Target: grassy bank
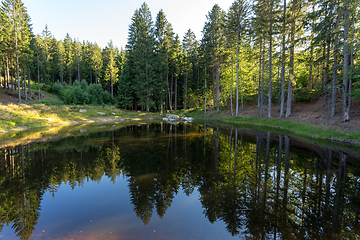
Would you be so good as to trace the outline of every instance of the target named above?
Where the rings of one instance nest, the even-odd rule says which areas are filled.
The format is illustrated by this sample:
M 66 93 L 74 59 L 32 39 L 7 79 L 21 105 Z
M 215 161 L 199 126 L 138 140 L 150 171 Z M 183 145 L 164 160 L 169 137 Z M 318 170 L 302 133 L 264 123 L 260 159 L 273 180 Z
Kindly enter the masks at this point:
M 269 131 L 277 132 L 290 135 L 294 135 L 311 140 L 312 139 L 318 139 L 327 141 L 343 143 L 353 145 L 360 145 L 360 133 L 358 132 L 337 131 L 324 127 L 283 120 L 275 119 L 264 119 L 249 117 L 230 117 L 214 115 L 204 115 L 202 112 L 194 111 L 188 114 L 198 121 L 202 121 L 211 122 L 219 124 L 228 125 L 247 127 L 253 128 L 256 127 Z
M 36 101 L 29 104 L 4 104 L 0 103 L 0 133 L 19 132 L 23 130 L 34 129 L 41 127 L 42 131 L 46 127 L 63 126 L 75 124 L 81 124 L 99 122 L 120 122 L 125 120 L 153 120 L 161 117 L 161 113 L 140 113 L 133 111 L 125 111 L 109 105 L 96 106 L 86 105 L 65 105 L 60 101 L 56 95 L 46 93 L 46 98 L 40 101 Z M 291 135 L 295 135 L 310 140 L 315 139 L 360 146 L 360 132 L 355 132 L 335 131 L 328 128 L 284 120 L 272 119 L 266 119 L 243 117 L 228 117 L 216 115 L 204 115 L 202 112 L 194 110 L 186 113 L 186 116 L 193 116 L 197 122 L 211 122 L 218 124 L 234 126 L 246 128 L 258 128 L 268 131 Z M 4 136 L 9 134 L 1 134 L 0 139 L 4 140 Z M 177 112 L 174 114 L 183 115 L 183 113 Z
M 30 104 L 0 104 L 0 131 L 5 132 L 17 130 L 21 130 L 39 127 L 59 125 L 67 125 L 67 124 L 103 121 L 120 121 L 124 119 L 138 119 L 159 117 L 159 114 L 144 113 L 140 113 L 128 111 L 123 111 L 113 106 L 83 106 L 77 105 L 73 106 L 67 105 L 52 105 L 42 101 Z
M 45 93 L 45 99 L 27 104 L 0 103 L 0 133 L 19 131 L 27 129 L 31 129 L 40 127 L 66 125 L 77 123 L 81 123 L 104 122 L 108 121 L 112 122 L 121 121 L 125 119 L 137 119 L 139 120 L 147 118 L 148 119 L 160 117 L 160 114 L 154 113 L 140 113 L 132 111 L 124 111 L 119 109 L 114 106 L 106 105 L 99 106 L 83 105 L 64 105 L 62 101 L 60 101 L 56 95 Z

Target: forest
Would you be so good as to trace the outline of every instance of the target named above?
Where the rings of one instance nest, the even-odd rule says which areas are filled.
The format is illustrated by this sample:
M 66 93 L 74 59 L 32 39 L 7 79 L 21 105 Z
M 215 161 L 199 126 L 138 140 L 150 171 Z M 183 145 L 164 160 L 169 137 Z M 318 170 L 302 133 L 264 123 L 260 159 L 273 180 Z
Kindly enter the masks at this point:
M 0 35 L 0 86 L 6 88 L 14 88 L 18 90 L 19 102 L 26 102 L 35 91 L 40 99 L 40 88 L 59 94 L 66 104 L 99 104 L 110 103 L 127 110 L 155 111 L 159 112 L 185 110 L 196 108 L 206 111 L 210 109 L 217 111 L 228 110 L 235 116 L 241 115 L 245 104 L 255 104 L 259 109 L 259 117 L 287 117 L 292 115 L 294 101 L 311 101 L 323 99 L 330 117 L 334 116 L 337 109 L 341 109 L 342 121 L 351 120 L 351 108 L 359 108 L 351 101 L 360 97 L 359 62 L 359 0 L 294 0 L 290 1 L 266 0 L 235 0 L 229 9 L 222 9 L 216 4 L 208 11 L 200 40 L 190 28 L 183 36 L 178 36 L 167 19 L 164 11 L 160 10 L 153 19 L 149 6 L 144 2 L 134 13 L 130 20 L 127 45 L 119 50 L 111 40 L 103 50 L 97 44 L 86 41 L 81 42 L 74 36 L 67 35 L 62 39 L 55 39 L 47 25 L 40 35 L 33 33 L 31 19 L 22 0 L 1 0 Z M 280 111 L 272 110 L 274 104 L 280 105 Z M 99 99 L 90 98 L 101 95 Z

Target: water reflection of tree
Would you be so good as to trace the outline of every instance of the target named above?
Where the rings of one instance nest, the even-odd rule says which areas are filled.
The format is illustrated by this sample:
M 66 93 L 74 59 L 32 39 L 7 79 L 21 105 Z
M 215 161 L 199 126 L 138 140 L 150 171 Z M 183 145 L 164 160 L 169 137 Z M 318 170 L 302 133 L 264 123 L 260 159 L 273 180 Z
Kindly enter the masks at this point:
M 81 137 L 70 137 L 54 144 L 49 142 L 5 149 L 0 152 L 0 231 L 5 224 L 11 224 L 19 237 L 27 239 L 31 236 L 39 217 L 41 198 L 46 191 L 50 191 L 55 197 L 57 189 L 64 182 L 74 188 L 83 185 L 86 180 L 99 181 L 106 175 L 113 183 L 120 174 L 127 177 L 131 200 L 136 214 L 146 225 L 150 222 L 154 209 L 161 219 L 171 205 L 175 195 L 181 190 L 187 195 L 191 195 L 197 188 L 205 215 L 210 222 L 223 221 L 228 232 L 233 235 L 242 235 L 250 239 L 265 238 L 307 238 L 311 239 L 348 238 L 359 236 L 360 190 L 359 182 L 360 168 L 348 163 L 346 153 L 326 149 L 319 155 L 291 147 L 291 137 L 259 131 L 254 135 L 249 135 L 240 130 L 233 128 L 228 132 L 224 132 L 218 128 L 188 126 L 180 125 L 144 125 L 127 127 L 115 132 L 108 132 Z
M 109 176 L 108 172 L 117 172 L 120 176 L 120 170 L 114 171 L 114 165 L 117 170 L 119 158 L 119 151 L 115 148 L 111 149 L 113 158 L 107 155 L 108 148 L 102 146 L 106 143 L 97 144 L 90 141 L 85 144 L 86 141 L 91 140 L 90 137 L 68 138 L 54 144 L 50 143 L 29 144 L 0 150 L 0 232 L 4 226 L 10 224 L 14 230 L 16 235 L 21 239 L 29 239 L 32 235 L 40 215 L 41 200 L 44 193 L 48 191 L 55 197 L 57 190 L 62 183 L 68 184 L 73 188 L 84 184 L 85 179 L 99 181 L 104 176 L 104 172 Z

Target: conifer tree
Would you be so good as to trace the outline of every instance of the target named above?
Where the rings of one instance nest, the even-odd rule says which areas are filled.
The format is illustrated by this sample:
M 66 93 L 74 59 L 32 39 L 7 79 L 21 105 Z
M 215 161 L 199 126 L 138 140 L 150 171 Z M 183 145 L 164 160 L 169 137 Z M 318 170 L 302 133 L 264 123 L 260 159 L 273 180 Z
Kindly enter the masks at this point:
M 209 56 L 210 61 L 210 65 L 213 73 L 214 105 L 219 112 L 220 108 L 220 104 L 219 100 L 220 96 L 220 65 L 223 59 L 224 55 L 225 41 L 224 42 L 225 34 L 224 24 L 225 20 L 225 14 L 223 10 L 218 6 L 220 5 L 215 4 L 212 9 L 207 16 L 207 21 L 204 26 L 202 43 L 206 50 L 205 54 Z
M 72 40 L 69 34 L 67 34 L 64 40 L 65 57 L 64 57 L 69 79 L 69 84 L 72 85 L 72 68 L 74 55 L 72 43 Z
M 112 44 L 111 40 L 108 46 L 108 48 L 109 54 L 105 72 L 105 76 L 104 78 L 105 82 L 109 83 L 111 88 L 111 93 L 112 99 L 114 96 L 114 83 L 115 85 L 118 81 L 118 73 L 119 71 L 115 61 L 116 50 Z
M 227 29 L 229 33 L 231 39 L 232 38 L 236 37 L 236 44 L 237 48 L 236 53 L 236 67 L 237 65 L 236 72 L 237 73 L 236 80 L 236 116 L 238 116 L 239 98 L 239 42 L 241 38 L 241 34 L 244 33 L 248 24 L 249 5 L 248 4 L 245 0 L 235 0 L 231 6 L 227 15 Z M 243 99 L 243 94 L 241 96 Z
M 132 81 L 134 86 L 135 101 L 135 109 L 140 104 L 141 109 L 149 111 L 151 104 L 152 106 L 153 85 L 155 69 L 155 42 L 154 27 L 152 21 L 151 13 L 146 3 L 143 3 L 140 9 L 136 10 L 132 18 L 132 21 L 129 28 L 129 34 L 127 48 L 127 60 L 128 67 L 125 68 L 125 71 L 130 71 L 124 75 L 128 77 L 126 81 Z

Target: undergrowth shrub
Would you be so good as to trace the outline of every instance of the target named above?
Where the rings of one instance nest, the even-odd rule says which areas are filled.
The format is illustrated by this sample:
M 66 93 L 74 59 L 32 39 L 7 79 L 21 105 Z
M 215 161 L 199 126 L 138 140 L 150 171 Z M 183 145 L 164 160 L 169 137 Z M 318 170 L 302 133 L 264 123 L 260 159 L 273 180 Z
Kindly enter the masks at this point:
M 65 83 L 62 85 L 58 82 L 54 83 L 49 91 L 59 96 L 61 100 L 63 100 L 65 104 L 77 104 L 75 105 L 90 104 L 99 105 L 104 104 L 113 103 L 113 101 L 110 94 L 104 90 L 100 84 L 89 84 L 83 79 L 80 84 L 77 80 L 72 86 Z

